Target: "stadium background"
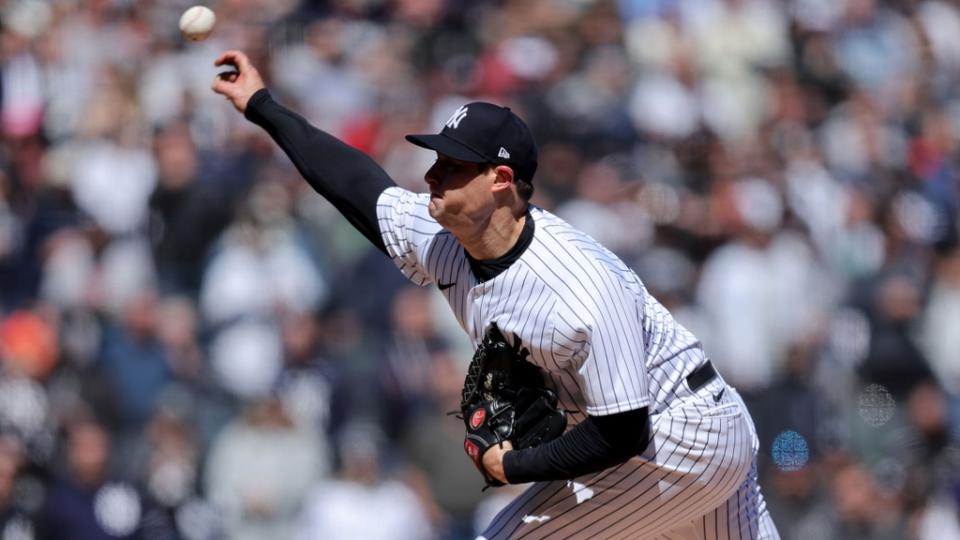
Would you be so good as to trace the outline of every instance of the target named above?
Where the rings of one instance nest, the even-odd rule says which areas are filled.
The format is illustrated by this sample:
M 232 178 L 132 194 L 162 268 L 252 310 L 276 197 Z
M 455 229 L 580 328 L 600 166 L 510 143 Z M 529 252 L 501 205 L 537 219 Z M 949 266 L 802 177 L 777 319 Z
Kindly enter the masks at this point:
M 591 233 L 636 269 L 650 290 L 701 338 L 720 371 L 745 394 L 761 432 L 762 482 L 784 539 L 959 539 L 960 492 L 960 249 L 958 245 L 960 98 L 960 2 L 953 0 L 222 0 L 210 3 L 219 17 L 214 35 L 204 43 L 183 42 L 176 20 L 189 3 L 177 0 L 6 0 L 0 11 L 0 538 L 252 539 L 256 538 L 465 539 L 512 493 L 511 488 L 485 491 L 461 450 L 461 425 L 444 413 L 455 408 L 470 349 L 433 289 L 414 289 L 301 179 L 269 139 L 211 91 L 214 57 L 229 47 L 250 52 L 278 100 L 382 162 L 399 184 L 419 190 L 432 156 L 402 141 L 402 134 L 437 129 L 452 109 L 471 98 L 508 104 L 529 121 L 541 145 L 535 202 Z

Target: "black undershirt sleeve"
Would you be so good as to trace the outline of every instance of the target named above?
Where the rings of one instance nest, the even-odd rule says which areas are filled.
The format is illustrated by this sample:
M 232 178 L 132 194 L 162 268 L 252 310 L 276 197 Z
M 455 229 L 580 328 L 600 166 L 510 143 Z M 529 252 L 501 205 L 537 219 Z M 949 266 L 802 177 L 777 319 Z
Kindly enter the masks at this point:
M 603 416 L 591 416 L 560 437 L 537 447 L 507 452 L 504 456 L 503 465 L 506 478 L 512 484 L 540 481 L 563 480 L 598 471 L 623 462 L 640 453 L 647 447 L 649 434 L 649 421 L 647 407 L 616 414 Z
M 377 221 L 376 204 L 381 192 L 396 184 L 379 165 L 362 152 L 309 124 L 305 119 L 273 100 L 268 90 L 264 88 L 255 93 L 248 102 L 244 117 L 266 130 L 288 156 L 307 182 L 341 212 L 351 224 L 381 251 L 386 252 Z

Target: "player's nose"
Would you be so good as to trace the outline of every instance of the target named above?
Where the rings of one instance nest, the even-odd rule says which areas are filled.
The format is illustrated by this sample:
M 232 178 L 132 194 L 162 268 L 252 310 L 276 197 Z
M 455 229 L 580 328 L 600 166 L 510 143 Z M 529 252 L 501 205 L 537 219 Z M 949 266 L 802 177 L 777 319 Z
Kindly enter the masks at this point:
M 438 173 L 436 165 L 429 167 L 424 176 L 424 180 L 432 189 L 440 186 L 441 181 L 440 176 Z

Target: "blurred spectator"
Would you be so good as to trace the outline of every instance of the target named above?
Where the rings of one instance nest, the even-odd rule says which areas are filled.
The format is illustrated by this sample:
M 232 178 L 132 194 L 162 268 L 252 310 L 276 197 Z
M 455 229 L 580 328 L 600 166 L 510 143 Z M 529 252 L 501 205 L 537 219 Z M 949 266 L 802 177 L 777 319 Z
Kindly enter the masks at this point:
M 40 297 L 58 309 L 67 310 L 90 308 L 97 301 L 96 292 L 96 276 L 97 264 L 94 240 L 90 234 L 78 228 L 62 228 L 47 239 L 44 258 L 41 269 Z
M 787 352 L 783 372 L 756 399 L 756 415 L 762 419 L 757 422 L 761 440 L 774 441 L 782 432 L 793 431 L 801 435 L 808 443 L 810 460 L 815 460 L 819 458 L 821 439 L 826 433 L 826 419 L 837 412 L 830 410 L 831 402 L 816 384 L 815 372 L 818 368 L 818 358 L 815 351 L 798 343 Z M 776 468 L 784 468 L 777 464 Z M 767 460 L 761 460 L 762 465 Z
M 578 189 L 577 197 L 568 202 L 559 205 L 556 209 L 556 214 L 593 237 L 605 246 L 622 257 L 628 257 L 647 247 L 652 235 L 651 225 L 642 208 L 623 196 L 628 189 L 614 160 L 592 164 L 583 169 L 577 183 Z
M 911 323 L 917 318 L 921 304 L 921 285 L 914 276 L 889 270 L 877 276 L 867 287 L 867 313 L 871 323 L 869 352 L 858 372 L 865 382 L 879 384 L 890 391 L 897 398 L 904 399 L 917 384 L 930 380 L 933 376 L 926 359 L 914 341 L 911 331 Z
M 384 468 L 384 462 L 388 457 L 382 434 L 372 426 L 359 423 L 344 428 L 340 441 L 338 454 L 340 463 L 338 476 L 318 483 L 307 500 L 300 530 L 296 538 L 306 539 L 333 538 L 363 538 L 368 540 L 389 539 L 430 540 L 434 535 L 424 505 L 415 492 Z
M 248 200 L 246 210 L 224 233 L 206 268 L 200 293 L 200 310 L 209 324 L 225 324 L 247 316 L 268 317 L 284 310 L 307 311 L 316 308 L 327 294 L 328 285 L 321 275 L 302 244 L 302 240 L 290 215 L 292 201 L 290 195 L 278 181 L 264 181 L 256 185 Z
M 904 16 L 878 0 L 848 0 L 845 4 L 845 9 L 834 39 L 834 47 L 841 67 L 858 84 L 864 87 L 892 93 L 898 81 L 910 78 L 912 68 L 917 65 L 917 37 Z
M 82 151 L 76 155 L 71 180 L 72 194 L 79 208 L 91 216 L 100 228 L 113 235 L 137 233 L 147 222 L 148 199 L 157 182 L 157 169 L 155 159 L 146 147 L 140 110 L 129 94 L 127 75 L 115 65 L 105 65 L 98 70 L 97 82 L 100 87 L 92 96 L 83 126 L 89 139 L 83 143 Z
M 463 460 L 463 443 L 462 422 L 447 413 L 459 410 L 463 380 L 463 372 L 460 363 L 450 356 L 450 351 L 437 351 L 427 356 L 431 366 L 427 376 L 430 393 L 428 402 L 416 412 L 405 432 L 403 447 L 413 467 L 422 475 L 434 503 L 441 513 L 436 524 L 442 538 L 446 540 L 466 540 L 474 537 L 474 512 L 483 497 L 484 483 L 471 463 Z
M 933 281 L 929 293 L 929 301 L 923 309 L 920 337 L 920 344 L 940 382 L 954 397 L 960 396 L 960 362 L 956 361 L 955 351 L 960 350 L 960 333 L 949 330 L 960 326 L 960 246 L 954 246 L 951 250 L 937 258 L 934 269 Z
M 46 321 L 37 313 L 27 311 L 13 312 L 0 323 L 0 356 L 5 362 L 4 369 L 13 374 L 17 374 L 40 380 L 45 379 L 53 370 L 58 359 L 57 328 Z
M 201 179 L 201 158 L 192 138 L 188 125 L 178 123 L 163 128 L 156 135 L 153 143 L 158 169 L 158 183 L 149 200 L 154 256 L 164 289 L 194 295 L 198 292 L 205 258 L 212 243 L 229 223 L 234 199 L 243 194 L 242 183 L 236 182 L 232 190 L 218 190 L 214 182 Z
M 276 383 L 282 369 L 282 353 L 280 337 L 277 328 L 268 322 L 244 321 L 232 325 L 217 333 L 210 344 L 209 359 L 213 374 L 220 386 L 236 398 L 243 400 L 253 400 L 268 394 Z
M 812 253 L 802 239 L 788 231 L 777 231 L 782 219 L 783 208 L 780 193 L 768 182 L 761 179 L 746 179 L 737 182 L 730 188 L 735 222 L 735 238 L 712 253 L 704 265 L 697 296 L 711 327 L 706 336 L 706 349 L 732 384 L 748 394 L 769 386 L 782 370 L 788 346 L 799 342 L 813 331 L 826 293 L 817 281 L 818 269 Z
M 66 442 L 67 470 L 50 485 L 40 522 L 40 538 L 58 539 L 63 538 L 91 539 L 130 538 L 139 524 L 141 510 L 139 497 L 130 485 L 119 483 L 108 483 L 111 454 L 109 436 L 102 425 L 88 420 L 79 420 L 67 427 Z
M 344 135 L 356 121 L 368 114 L 375 96 L 375 88 L 360 62 L 351 58 L 359 59 L 376 49 L 379 40 L 385 39 L 382 28 L 361 20 L 331 18 L 315 21 L 305 27 L 303 43 L 276 51 L 273 76 L 278 90 L 288 93 L 302 109 L 306 118 L 319 127 L 338 136 Z
M 143 291 L 140 297 L 126 306 L 122 319 L 117 325 L 110 325 L 105 329 L 101 360 L 95 367 L 102 374 L 106 388 L 105 396 L 109 401 L 100 405 L 102 413 L 116 422 L 114 429 L 119 430 L 121 443 L 125 446 L 133 441 L 127 438 L 139 437 L 158 403 L 161 393 L 173 378 L 167 352 L 158 338 L 157 329 L 157 300 L 153 291 Z
M 0 372 L 0 431 L 14 436 L 27 447 L 26 452 L 39 451 L 38 446 L 49 449 L 50 422 L 53 418 L 51 403 L 44 387 L 40 382 L 24 377 Z
M 301 423 L 324 434 L 333 433 L 345 420 L 349 407 L 343 367 L 324 355 L 320 340 L 320 322 L 311 314 L 300 314 L 292 313 L 283 318 L 281 331 L 284 360 L 284 365 L 278 386 L 281 390 L 284 405 L 294 422 Z
M 390 332 L 393 324 L 393 311 L 383 307 L 394 304 L 396 295 L 410 286 L 409 282 L 398 272 L 392 262 L 379 251 L 369 250 L 357 259 L 342 266 L 333 280 L 337 285 L 331 292 L 331 296 L 328 304 L 331 309 L 350 311 L 364 321 L 364 326 L 376 335 L 385 336 Z
M 381 376 L 384 393 L 384 413 L 383 429 L 390 438 L 400 438 L 409 427 L 409 422 L 425 407 L 429 407 L 434 397 L 434 390 L 431 386 L 435 355 L 442 353 L 448 348 L 442 337 L 438 334 L 432 319 L 429 304 L 429 292 L 425 289 L 407 286 L 397 294 L 391 307 L 391 339 L 387 346 L 386 357 Z
M 222 513 L 227 536 L 234 539 L 293 538 L 298 514 L 309 490 L 316 481 L 324 476 L 330 467 L 329 450 L 323 446 L 314 429 L 294 424 L 279 399 L 273 396 L 265 396 L 250 403 L 241 416 L 230 422 L 212 442 L 207 463 L 204 484 L 211 501 Z
M 35 528 L 32 518 L 20 502 L 14 497 L 17 484 L 18 475 L 23 459 L 23 450 L 14 438 L 0 435 L 0 538 L 19 538 L 30 539 L 34 538 Z
M 851 463 L 842 466 L 833 473 L 829 482 L 833 509 L 827 516 L 830 521 L 833 536 L 839 538 L 881 540 L 903 538 L 905 533 L 903 518 L 898 512 L 890 511 L 895 508 L 897 502 L 893 494 L 883 491 L 867 470 L 859 464 Z
M 785 540 L 800 540 L 806 538 L 832 538 L 831 527 L 824 515 L 826 509 L 823 505 L 826 490 L 819 483 L 819 471 L 810 467 L 797 470 L 783 470 L 774 466 L 765 477 L 764 487 L 771 495 L 767 497 L 771 514 L 776 518 L 781 537 Z
M 960 446 L 960 434 L 950 428 L 947 400 L 942 390 L 931 382 L 914 387 L 907 402 L 907 416 L 909 424 L 900 434 L 897 441 L 898 463 L 906 469 L 908 495 L 918 502 L 922 502 L 928 494 L 942 495 L 950 492 L 960 475 L 960 455 L 957 450 Z
M 166 508 L 174 508 L 184 503 L 193 492 L 197 482 L 199 458 L 199 447 L 194 434 L 184 420 L 168 412 L 158 411 L 147 427 L 145 440 L 146 462 L 140 469 L 146 473 L 143 482 L 148 492 L 153 499 Z

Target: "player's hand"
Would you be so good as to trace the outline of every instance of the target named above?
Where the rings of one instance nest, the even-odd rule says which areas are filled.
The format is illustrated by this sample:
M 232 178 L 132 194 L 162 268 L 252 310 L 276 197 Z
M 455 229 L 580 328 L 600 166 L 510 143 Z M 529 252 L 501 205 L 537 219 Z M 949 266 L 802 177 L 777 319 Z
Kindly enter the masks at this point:
M 265 87 L 263 80 L 258 71 L 252 64 L 246 54 L 240 51 L 233 50 L 222 53 L 215 61 L 215 66 L 231 65 L 235 70 L 217 74 L 212 86 L 213 91 L 226 97 L 240 113 L 245 112 L 249 99 L 259 90 Z
M 498 445 L 496 444 L 489 447 L 484 454 L 482 459 L 483 465 L 489 475 L 504 483 L 508 483 L 503 468 L 503 457 L 505 453 L 513 449 L 512 445 L 509 441 L 505 441 Z

